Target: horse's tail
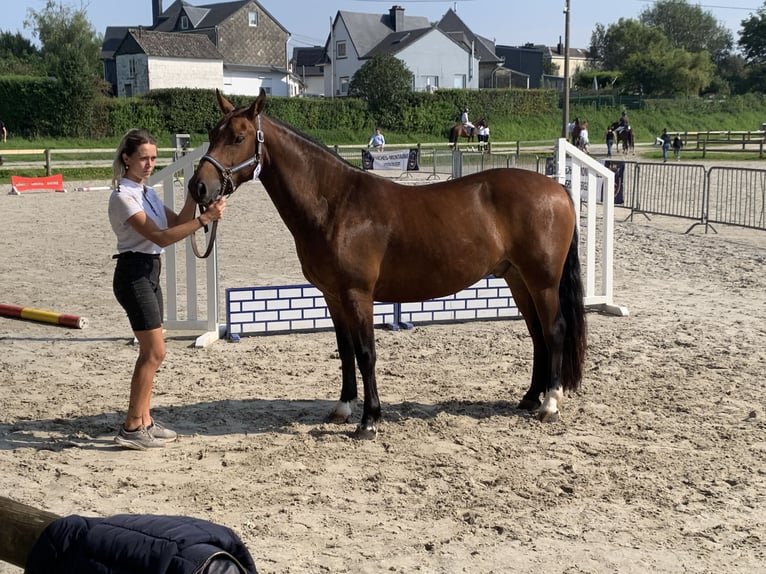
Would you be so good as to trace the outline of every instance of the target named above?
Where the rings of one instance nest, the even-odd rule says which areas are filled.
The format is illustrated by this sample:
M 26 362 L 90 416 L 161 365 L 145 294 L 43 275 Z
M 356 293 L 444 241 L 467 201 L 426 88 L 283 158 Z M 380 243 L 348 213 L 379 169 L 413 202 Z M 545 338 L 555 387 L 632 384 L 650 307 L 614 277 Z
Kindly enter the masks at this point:
M 453 144 L 456 143 L 457 139 L 457 130 L 455 126 L 453 126 L 449 131 L 449 143 Z
M 568 253 L 565 262 L 559 288 L 560 307 L 566 326 L 564 341 L 561 378 L 563 390 L 578 390 L 582 378 L 586 346 L 586 326 L 583 290 L 579 257 L 578 252 L 578 234 L 575 228 Z

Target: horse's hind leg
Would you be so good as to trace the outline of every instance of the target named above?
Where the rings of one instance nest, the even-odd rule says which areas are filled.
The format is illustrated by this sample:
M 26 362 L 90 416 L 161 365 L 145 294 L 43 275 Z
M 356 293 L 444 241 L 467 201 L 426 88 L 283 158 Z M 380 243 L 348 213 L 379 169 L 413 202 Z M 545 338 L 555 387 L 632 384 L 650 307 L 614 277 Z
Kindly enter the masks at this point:
M 517 305 L 522 313 L 533 341 L 533 369 L 531 385 L 518 407 L 532 411 L 539 406 L 538 417 L 542 422 L 552 422 L 558 419 L 558 405 L 563 398 L 561 375 L 564 341 L 566 326 L 560 310 L 558 289 L 553 286 L 531 291 L 519 273 L 512 269 L 505 276 Z M 540 402 L 540 393 L 544 393 L 544 400 Z
M 545 391 L 547 382 L 549 378 L 549 370 L 548 349 L 543 334 L 542 329 L 533 300 L 523 280 L 515 268 L 512 268 L 503 276 L 511 290 L 514 300 L 524 319 L 533 344 L 533 363 L 531 385 L 517 406 L 521 409 L 531 411 L 537 410 L 542 404 L 540 398 Z

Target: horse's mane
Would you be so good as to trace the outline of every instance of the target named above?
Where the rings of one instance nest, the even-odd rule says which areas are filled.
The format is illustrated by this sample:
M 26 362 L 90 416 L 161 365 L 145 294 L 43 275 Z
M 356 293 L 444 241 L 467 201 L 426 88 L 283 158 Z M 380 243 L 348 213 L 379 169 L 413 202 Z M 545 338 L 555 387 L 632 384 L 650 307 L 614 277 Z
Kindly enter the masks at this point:
M 365 171 L 358 167 L 352 164 L 323 143 L 295 127 L 289 125 L 273 116 L 268 116 L 269 120 L 304 141 L 311 146 L 328 153 L 346 165 L 356 170 Z M 249 109 L 249 106 L 243 106 L 231 111 L 231 117 L 238 115 Z

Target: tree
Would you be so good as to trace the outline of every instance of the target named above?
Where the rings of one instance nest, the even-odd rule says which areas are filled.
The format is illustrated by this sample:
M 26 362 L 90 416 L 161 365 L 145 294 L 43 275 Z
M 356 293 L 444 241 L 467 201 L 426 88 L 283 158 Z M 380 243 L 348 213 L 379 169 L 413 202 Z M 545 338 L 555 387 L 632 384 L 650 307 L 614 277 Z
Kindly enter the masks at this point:
M 711 83 L 715 68 L 706 52 L 693 53 L 680 49 L 667 50 L 651 47 L 643 52 L 636 52 L 630 56 L 623 67 L 623 75 L 621 80 L 625 86 L 646 95 L 669 97 L 683 95 L 698 95 L 700 91 Z
M 766 64 L 766 2 L 764 2 L 764 6 L 759 9 L 754 16 L 752 13 L 749 18 L 741 22 L 742 27 L 738 44 L 742 50 L 748 64 Z
M 0 33 L 0 75 L 17 75 L 40 76 L 45 74 L 45 72 L 40 52 L 31 41 L 23 37 L 18 31 L 14 34 L 10 32 L 4 31 Z
M 402 112 L 405 107 L 412 92 L 413 75 L 407 68 L 402 61 L 390 54 L 378 54 L 368 61 L 354 74 L 349 85 L 349 95 L 361 98 L 368 102 L 369 110 L 375 116 L 377 124 L 385 128 L 399 128 L 402 124 Z
M 699 6 L 689 4 L 684 0 L 659 0 L 650 7 L 644 10 L 639 16 L 639 21 L 646 26 L 660 30 L 666 37 L 673 48 L 679 48 L 691 53 L 708 52 L 713 61 L 717 64 L 725 59 L 731 52 L 733 44 L 732 34 L 726 27 L 719 23 L 711 13 L 705 11 Z
M 85 6 L 75 9 L 53 0 L 48 0 L 40 12 L 29 8 L 25 26 L 32 28 L 40 41 L 42 57 L 47 73 L 59 82 L 61 94 L 61 103 L 59 128 L 62 135 L 79 136 L 87 136 L 92 128 L 93 110 L 96 98 L 104 91 L 104 83 L 101 76 L 100 50 L 103 40 L 93 29 L 85 12 Z
M 644 52 L 648 49 L 654 48 L 660 50 L 666 50 L 670 48 L 668 40 L 660 30 L 649 27 L 633 19 L 620 18 L 617 23 L 609 26 L 603 36 L 603 45 L 594 47 L 603 56 L 602 67 L 607 70 L 621 70 L 631 55 Z M 595 50 L 592 45 L 591 50 Z

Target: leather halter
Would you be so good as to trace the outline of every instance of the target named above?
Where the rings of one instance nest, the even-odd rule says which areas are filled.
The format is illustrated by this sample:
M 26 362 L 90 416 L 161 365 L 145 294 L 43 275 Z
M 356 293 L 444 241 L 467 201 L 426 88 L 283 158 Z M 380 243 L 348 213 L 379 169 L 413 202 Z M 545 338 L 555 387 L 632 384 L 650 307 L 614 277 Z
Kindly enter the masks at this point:
M 227 168 L 211 155 L 207 154 L 201 157 L 200 162 L 207 161 L 213 165 L 218 171 L 221 177 L 222 183 L 220 193 L 212 200 L 214 201 L 223 196 L 231 195 L 236 189 L 233 178 L 236 173 L 255 165 L 253 176 L 255 180 L 259 175 L 261 167 L 261 146 L 264 141 L 264 135 L 261 129 L 261 122 L 260 113 L 256 117 L 256 143 L 254 155 L 248 159 L 234 166 Z M 195 254 L 199 258 L 204 258 L 208 257 L 214 245 L 216 234 L 218 221 L 217 220 L 212 223 L 211 235 L 209 239 L 207 248 L 204 254 L 200 254 L 194 240 L 192 240 L 192 248 Z M 205 211 L 201 204 L 199 207 L 201 213 Z M 205 226 L 205 232 L 207 233 L 207 226 Z

